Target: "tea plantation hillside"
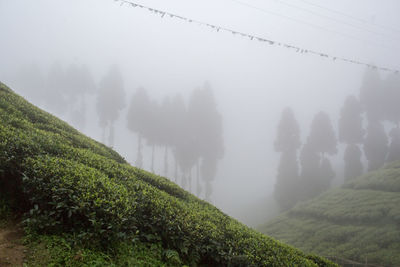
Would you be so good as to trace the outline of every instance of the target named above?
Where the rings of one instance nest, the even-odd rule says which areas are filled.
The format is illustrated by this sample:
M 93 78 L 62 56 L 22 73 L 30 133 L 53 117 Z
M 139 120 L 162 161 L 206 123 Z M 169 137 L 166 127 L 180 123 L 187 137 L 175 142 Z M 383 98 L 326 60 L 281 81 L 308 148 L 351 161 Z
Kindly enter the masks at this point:
M 128 165 L 122 157 L 107 147 L 81 134 L 64 122 L 32 105 L 0 83 L 0 218 L 13 213 L 23 214 L 23 222 L 31 251 L 28 257 L 28 265 L 77 266 L 268 266 L 336 266 L 328 261 L 317 256 L 305 254 L 299 250 L 281 243 L 245 226 L 221 212 L 212 205 L 198 199 L 168 180 Z
M 378 170 L 369 173 L 343 185 L 340 189 L 331 190 L 308 202 L 296 205 L 293 209 L 261 227 L 261 231 L 278 239 L 300 248 L 305 251 L 338 258 L 362 262 L 374 263 L 380 266 L 400 266 L 400 162 L 394 162 Z

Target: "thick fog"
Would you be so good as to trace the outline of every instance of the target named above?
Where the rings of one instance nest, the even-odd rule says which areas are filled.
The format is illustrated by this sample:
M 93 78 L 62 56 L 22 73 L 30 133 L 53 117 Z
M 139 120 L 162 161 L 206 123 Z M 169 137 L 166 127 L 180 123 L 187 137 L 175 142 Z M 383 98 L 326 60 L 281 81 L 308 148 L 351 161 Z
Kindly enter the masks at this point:
M 323 110 L 329 116 L 336 135 L 341 107 L 348 95 L 359 96 L 366 70 L 364 66 L 314 55 L 263 42 L 173 18 L 152 13 L 144 9 L 108 0 L 0 0 L 0 80 L 35 104 L 71 123 L 84 133 L 111 146 L 108 139 L 103 137 L 99 114 L 107 111 L 99 109 L 99 91 L 113 78 L 120 87 L 104 101 L 122 101 L 114 122 L 114 136 L 112 146 L 134 166 L 138 161 L 138 134 L 128 129 L 128 115 L 132 97 L 143 87 L 151 101 L 161 105 L 167 96 L 172 100 L 179 93 L 187 107 L 195 90 L 208 88 L 215 101 L 215 112 L 209 115 L 212 119 L 220 113 L 223 154 L 218 155 L 215 178 L 210 183 L 213 189 L 208 200 L 227 213 L 250 225 L 261 223 L 271 217 L 277 210 L 273 195 L 280 155 L 274 148 L 278 124 L 283 109 L 290 106 L 300 127 L 300 138 L 303 143 L 309 134 L 314 115 Z M 400 16 L 400 2 L 396 0 L 319 1 L 313 0 L 240 0 L 199 1 L 189 0 L 137 0 L 136 3 L 230 29 L 324 53 L 393 69 L 400 69 Z M 84 101 L 79 97 L 84 93 L 71 91 L 64 103 L 48 90 L 44 94 L 37 84 L 53 88 L 61 86 L 56 78 L 59 69 L 66 73 L 77 69 L 92 75 L 91 89 L 85 94 Z M 329 157 L 336 175 L 331 184 L 338 185 L 343 181 L 343 144 L 338 146 L 339 153 Z M 163 146 L 155 146 L 154 173 L 165 175 Z M 151 170 L 152 149 L 143 135 L 142 168 Z M 168 177 L 174 181 L 174 161 L 171 149 L 168 155 Z M 390 72 L 379 72 L 381 79 L 385 79 Z M 205 198 L 205 184 L 199 198 Z M 68 88 L 73 88 L 71 80 L 63 79 L 70 84 Z M 195 167 L 190 173 L 195 178 Z M 114 98 L 117 93 L 121 99 Z

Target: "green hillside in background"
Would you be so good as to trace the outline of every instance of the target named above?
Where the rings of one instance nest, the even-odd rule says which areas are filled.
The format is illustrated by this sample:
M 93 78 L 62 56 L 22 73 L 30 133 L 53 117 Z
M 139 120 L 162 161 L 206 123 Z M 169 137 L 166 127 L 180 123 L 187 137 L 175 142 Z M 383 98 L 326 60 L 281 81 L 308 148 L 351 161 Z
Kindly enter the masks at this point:
M 347 262 L 354 261 L 382 266 L 400 266 L 400 162 L 393 162 L 382 168 L 364 175 L 344 184 L 341 188 L 331 190 L 310 201 L 299 204 L 284 214 L 260 227 L 259 230 L 282 241 L 297 247 L 304 251 L 338 259 L 338 262 Z
M 328 261 L 317 256 L 305 254 L 299 250 L 279 242 L 247 227 L 226 215 L 213 206 L 191 195 L 167 179 L 130 166 L 121 156 L 109 148 L 81 134 L 64 122 L 32 105 L 0 83 L 0 218 L 12 214 L 22 214 L 29 248 L 28 265 L 79 266 L 251 266 L 336 266 Z

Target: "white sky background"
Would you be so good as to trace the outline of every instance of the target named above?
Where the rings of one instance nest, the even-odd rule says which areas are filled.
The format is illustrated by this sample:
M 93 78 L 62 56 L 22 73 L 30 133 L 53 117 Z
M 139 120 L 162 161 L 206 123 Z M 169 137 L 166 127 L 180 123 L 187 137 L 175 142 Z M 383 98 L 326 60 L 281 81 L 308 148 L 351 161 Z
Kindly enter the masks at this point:
M 273 142 L 281 110 L 288 105 L 292 107 L 301 126 L 303 139 L 307 136 L 312 117 L 320 110 L 328 111 L 336 129 L 339 110 L 346 96 L 358 92 L 364 68 L 359 66 L 300 53 L 222 32 L 217 33 L 209 28 L 167 17 L 162 18 L 145 10 L 120 4 L 111 0 L 0 0 L 0 80 L 7 83 L 14 72 L 23 64 L 38 63 L 45 71 L 56 59 L 65 65 L 71 63 L 88 64 L 98 82 L 111 64 L 118 63 L 123 71 L 128 99 L 138 86 L 146 87 L 152 97 L 158 98 L 180 92 L 187 97 L 191 91 L 208 80 L 213 87 L 224 124 L 225 158 L 220 162 L 213 195 L 214 203 L 224 211 L 243 220 L 240 210 L 267 197 L 273 190 L 279 155 L 273 151 Z M 231 0 L 137 0 L 138 3 L 220 26 L 325 53 L 396 69 L 400 69 L 400 1 L 396 0 L 319 0 L 306 0 L 309 2 L 334 9 L 369 22 L 362 23 L 308 4 L 301 0 L 240 0 L 265 10 L 318 26 L 311 26 L 245 6 Z M 115 148 L 131 162 L 135 161 L 136 137 L 126 130 L 125 111 L 118 121 Z M 92 106 L 92 120 L 84 132 L 97 139 L 101 137 Z M 282 1 L 356 26 L 352 27 L 285 5 Z M 397 29 L 393 30 L 373 26 L 371 22 Z M 162 169 L 162 155 L 160 150 L 158 166 L 160 174 Z

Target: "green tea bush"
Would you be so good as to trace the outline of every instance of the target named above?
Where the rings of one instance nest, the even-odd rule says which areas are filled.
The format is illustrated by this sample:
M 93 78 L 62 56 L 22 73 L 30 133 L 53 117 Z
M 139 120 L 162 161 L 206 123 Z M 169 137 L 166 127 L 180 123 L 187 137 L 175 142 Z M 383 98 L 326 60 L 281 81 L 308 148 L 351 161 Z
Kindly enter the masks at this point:
M 368 263 L 389 266 L 400 266 L 400 189 L 400 162 L 393 162 L 378 170 L 368 173 L 345 184 L 340 188 L 331 190 L 309 201 L 298 204 L 291 210 L 259 228 L 263 232 L 308 252 L 315 253 L 329 257 L 336 257 L 364 263 L 367 258 Z
M 80 134 L 65 123 L 33 106 L 7 89 L 0 89 L 0 169 L 2 173 L 0 182 L 6 182 L 5 190 L 15 190 L 20 196 L 19 202 L 25 212 L 25 225 L 30 233 L 73 236 L 74 242 L 83 246 L 98 244 L 101 251 L 108 253 L 122 242 L 127 242 L 128 247 L 144 244 L 148 247 L 157 246 L 160 257 L 155 262 L 161 261 L 170 265 L 245 266 L 334 266 L 331 262 L 316 256 L 308 256 L 296 249 L 276 241 L 243 225 L 221 212 L 213 206 L 200 200 L 166 179 L 128 165 L 116 152 Z

